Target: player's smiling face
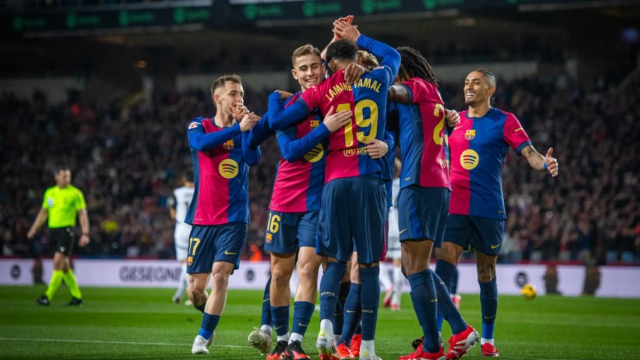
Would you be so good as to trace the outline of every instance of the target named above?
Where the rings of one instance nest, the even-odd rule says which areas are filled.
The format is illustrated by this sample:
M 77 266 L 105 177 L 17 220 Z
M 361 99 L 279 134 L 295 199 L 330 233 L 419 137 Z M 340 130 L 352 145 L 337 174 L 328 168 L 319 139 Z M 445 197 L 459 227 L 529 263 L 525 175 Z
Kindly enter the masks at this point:
M 495 89 L 482 73 L 477 71 L 473 71 L 466 77 L 464 88 L 464 98 L 467 105 L 477 104 L 489 101 L 489 100 L 495 91 Z
M 299 83 L 303 91 L 307 90 L 310 87 L 318 85 L 322 82 L 325 70 L 320 57 L 316 55 L 311 54 L 309 55 L 305 55 L 297 58 L 295 62 L 295 67 L 292 71 L 292 75 Z
M 243 99 L 244 93 L 243 89 L 242 84 L 236 83 L 231 81 L 227 81 L 224 87 L 219 88 L 216 92 L 214 96 L 214 101 L 226 114 L 230 114 L 230 107 L 240 107 L 244 106 Z

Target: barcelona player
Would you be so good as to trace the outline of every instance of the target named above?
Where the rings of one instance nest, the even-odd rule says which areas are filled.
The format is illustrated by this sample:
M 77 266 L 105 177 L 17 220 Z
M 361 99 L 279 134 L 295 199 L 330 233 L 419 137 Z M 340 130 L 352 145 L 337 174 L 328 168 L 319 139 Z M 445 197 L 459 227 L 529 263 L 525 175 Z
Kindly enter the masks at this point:
M 350 122 L 351 112 L 330 113 L 323 119 L 318 110 L 292 126 L 276 133 L 282 156 L 279 163 L 271 201 L 264 249 L 271 253 L 271 274 L 269 296 L 271 317 L 278 339 L 276 347 L 266 359 L 279 359 L 283 357 L 298 360 L 309 358 L 302 348 L 301 343 L 314 311 L 317 288 L 318 271 L 322 257 L 316 254 L 316 234 L 324 174 L 326 139 L 329 134 L 338 130 Z M 308 44 L 295 49 L 292 58 L 292 76 L 300 83 L 301 91 L 285 99 L 285 106 L 292 104 L 310 87 L 320 84 L 324 80 L 325 69 L 318 49 Z M 248 341 L 263 354 L 271 345 L 271 329 L 254 329 Z M 289 282 L 296 265 L 296 253 L 299 278 L 299 285 L 295 297 L 292 333 L 289 337 Z M 265 134 L 269 134 L 268 123 L 264 117 L 252 131 L 252 143 L 265 138 Z
M 402 58 L 397 84 L 391 87 L 389 99 L 399 103 L 392 102 L 389 107 L 390 121 L 397 118 L 403 166 L 400 178 L 400 189 L 397 202 L 402 265 L 411 287 L 411 296 L 415 312 L 424 334 L 423 343 L 411 354 L 400 358 L 405 360 L 420 359 L 436 360 L 445 358 L 437 326 L 437 313 L 442 314 L 450 322 L 455 341 L 463 340 L 465 352 L 478 341 L 478 333 L 465 322 L 453 304 L 446 288 L 435 273 L 428 267 L 433 248 L 441 246 L 448 214 L 449 201 L 451 192 L 449 177 L 449 151 L 447 145 L 447 124 L 450 128 L 454 123 L 446 124 L 444 104 L 437 89 L 437 78 L 431 66 L 419 52 L 409 47 L 402 47 L 397 49 Z
M 353 117 L 344 128 L 329 135 L 329 141 L 317 239 L 317 252 L 329 258 L 320 286 L 321 307 L 320 311 L 321 327 L 316 346 L 322 359 L 336 359 L 333 329 L 333 322 L 340 282 L 346 271 L 346 264 L 356 246 L 358 250 L 359 271 L 362 284 L 362 341 L 360 359 L 376 359 L 374 341 L 380 292 L 378 263 L 383 251 L 386 216 L 386 191 L 383 183 L 390 177 L 389 166 L 383 158 L 386 151 L 378 157 L 368 154 L 368 146 L 385 137 L 387 91 L 397 73 L 401 56 L 392 48 L 360 34 L 357 28 L 345 22 L 339 21 L 334 24 L 334 32 L 340 33 L 343 39 L 332 43 L 327 50 L 327 61 L 334 75 L 318 86 L 310 88 L 294 104 L 283 110 L 278 93 L 271 94 L 269 104 L 269 121 L 272 128 L 285 128 L 318 108 L 325 115 L 332 107 L 338 111 L 351 110 Z M 350 85 L 344 80 L 344 70 L 348 64 L 357 62 L 358 45 L 382 58 L 381 67 L 365 74 L 357 83 Z
M 222 76 L 214 81 L 211 87 L 211 95 L 216 107 L 216 116 L 212 119 L 197 117 L 188 126 L 188 137 L 194 168 L 195 192 L 187 213 L 185 222 L 193 226 L 190 235 L 187 262 L 187 271 L 189 275 L 188 295 L 193 305 L 203 313 L 201 328 L 193 343 L 192 354 L 206 354 L 226 302 L 229 275 L 239 266 L 239 255 L 246 239 L 249 216 L 248 182 L 249 166 L 257 164 L 260 158 L 260 148 L 253 149 L 248 146 L 248 132 L 260 119 L 257 115 L 247 112 L 243 104 L 244 93 L 241 79 L 238 75 Z M 211 277 L 211 292 L 210 297 L 205 291 L 209 277 Z
M 460 114 L 460 122 L 449 138 L 451 150 L 451 184 L 453 189 L 449 209 L 450 215 L 447 222 L 443 247 L 436 250 L 437 261 L 436 272 L 447 286 L 451 287 L 456 265 L 464 248 L 469 245 L 475 249 L 480 293 L 482 324 L 482 336 L 481 340 L 483 356 L 498 356 L 499 352 L 494 344 L 494 329 L 497 312 L 496 260 L 501 251 L 506 215 L 502 189 L 502 168 L 509 148 L 514 149 L 516 153 L 524 156 L 535 170 L 549 172 L 552 177 L 558 176 L 558 160 L 552 157 L 553 148 L 549 149 L 545 156 L 538 153 L 533 146 L 526 132 L 516 117 L 512 114 L 492 107 L 491 102 L 496 90 L 496 80 L 492 73 L 484 69 L 471 72 L 466 78 L 464 88 L 465 102 L 469 109 Z M 459 345 L 456 343 L 452 345 L 457 349 Z

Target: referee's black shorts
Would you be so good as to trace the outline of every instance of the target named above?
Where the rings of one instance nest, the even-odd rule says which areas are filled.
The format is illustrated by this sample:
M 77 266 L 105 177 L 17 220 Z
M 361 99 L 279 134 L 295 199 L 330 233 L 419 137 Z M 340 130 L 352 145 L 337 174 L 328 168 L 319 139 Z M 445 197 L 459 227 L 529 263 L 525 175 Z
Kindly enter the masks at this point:
M 75 240 L 75 235 L 72 227 L 64 227 L 62 228 L 50 228 L 49 230 L 51 242 L 50 243 L 54 250 L 54 252 L 60 252 L 66 256 L 70 256 L 72 252 L 74 246 Z

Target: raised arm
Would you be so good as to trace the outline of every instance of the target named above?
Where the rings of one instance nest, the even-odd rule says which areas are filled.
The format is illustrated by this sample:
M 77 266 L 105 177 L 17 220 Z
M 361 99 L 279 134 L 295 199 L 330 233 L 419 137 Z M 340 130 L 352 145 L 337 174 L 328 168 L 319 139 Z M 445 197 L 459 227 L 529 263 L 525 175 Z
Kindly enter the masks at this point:
M 301 99 L 299 99 L 285 109 L 281 101 L 281 96 L 279 92 L 274 92 L 269 97 L 268 123 L 270 128 L 274 130 L 282 130 L 305 118 L 311 111 L 306 103 Z

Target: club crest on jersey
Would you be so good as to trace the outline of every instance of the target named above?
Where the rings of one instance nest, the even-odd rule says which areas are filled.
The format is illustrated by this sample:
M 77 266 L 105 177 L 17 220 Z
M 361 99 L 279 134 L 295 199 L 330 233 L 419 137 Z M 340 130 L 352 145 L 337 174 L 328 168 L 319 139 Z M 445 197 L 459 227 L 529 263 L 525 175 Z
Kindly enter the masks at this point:
M 187 264 L 188 266 L 192 266 L 193 262 L 193 257 L 191 256 L 189 256 L 187 260 Z
M 268 233 L 266 235 L 266 241 L 269 245 L 272 241 L 272 234 Z
M 230 151 L 231 150 L 234 148 L 234 144 L 233 139 L 226 141 L 223 145 L 223 146 L 225 149 Z
M 188 127 L 188 129 L 193 129 L 199 126 L 199 122 L 195 121 L 191 123 L 190 123 Z
M 312 130 L 318 127 L 319 127 L 319 122 L 320 124 L 319 120 L 311 120 L 310 123 L 310 127 Z
M 472 130 L 470 129 L 471 130 L 466 130 L 465 135 L 465 139 L 469 140 L 469 141 L 474 139 L 476 135 L 476 130 Z

